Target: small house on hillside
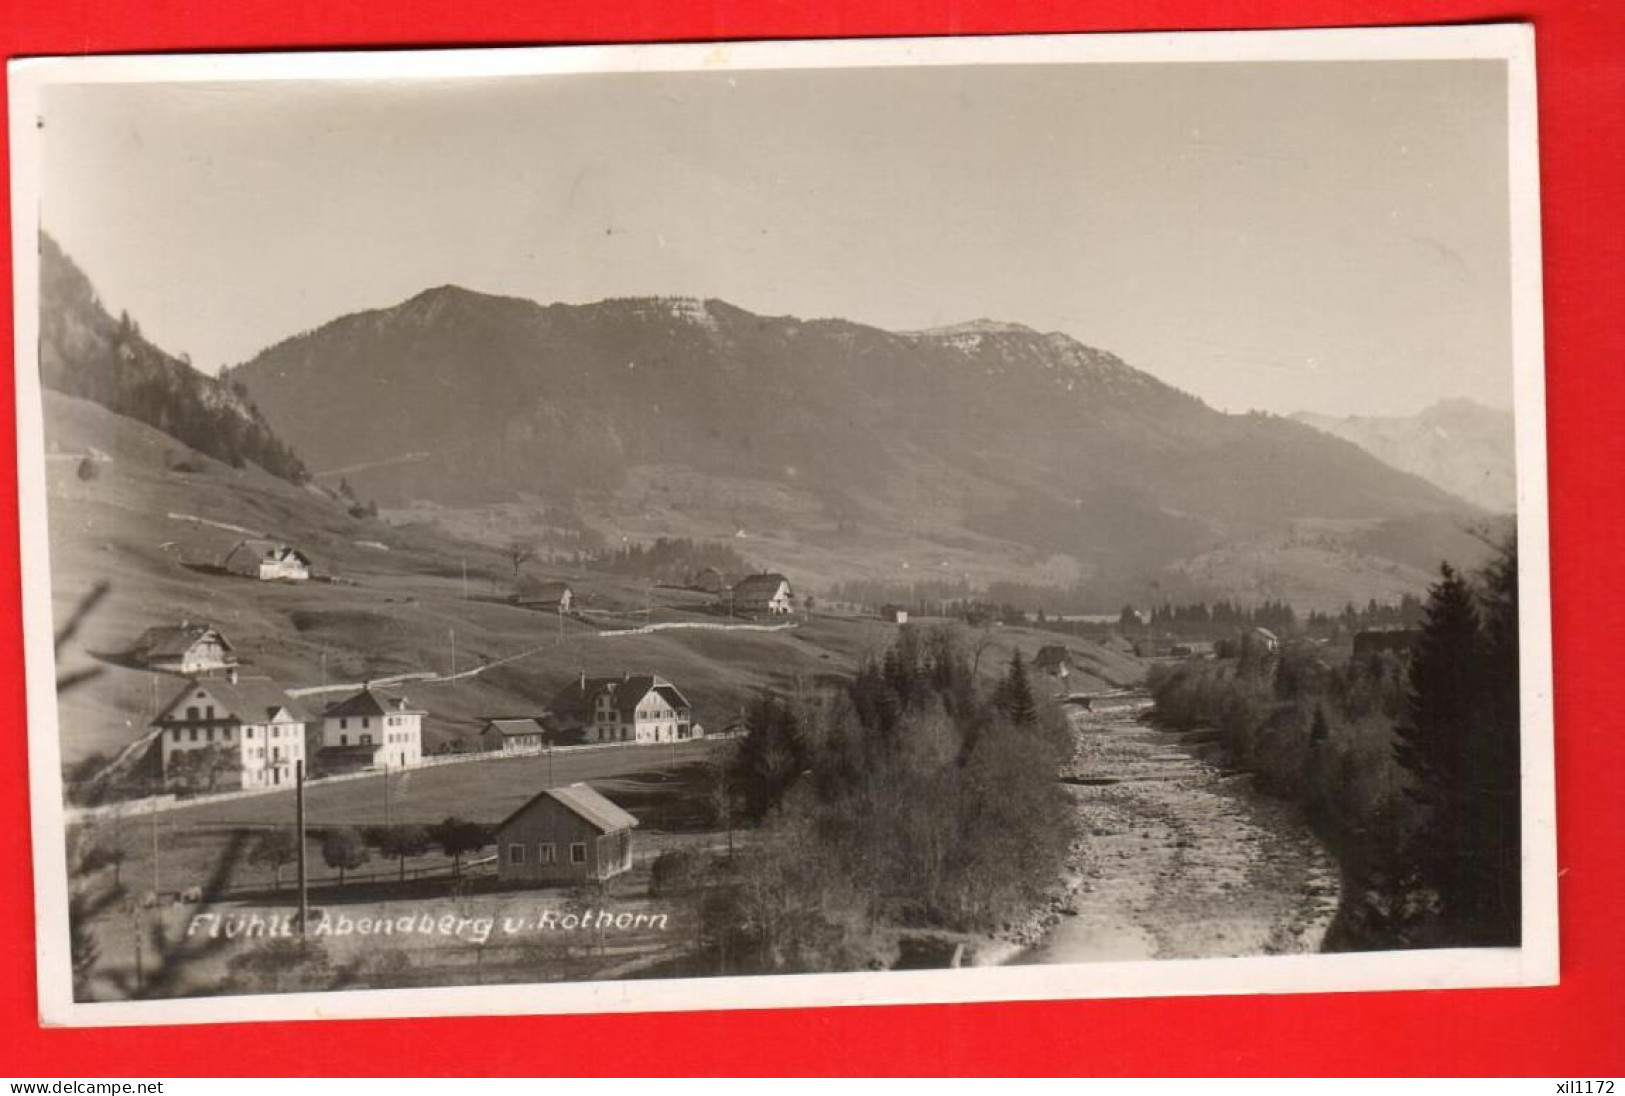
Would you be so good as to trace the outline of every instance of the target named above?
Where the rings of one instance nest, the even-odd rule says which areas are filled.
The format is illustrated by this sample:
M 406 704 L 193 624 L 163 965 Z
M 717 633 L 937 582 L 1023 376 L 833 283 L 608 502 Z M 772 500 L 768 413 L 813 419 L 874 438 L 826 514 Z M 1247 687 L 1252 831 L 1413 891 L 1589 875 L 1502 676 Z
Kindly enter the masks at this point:
M 366 687 L 328 706 L 322 717 L 321 748 L 317 755 L 325 772 L 334 773 L 379 769 L 396 769 L 417 765 L 422 759 L 422 720 L 426 712 L 410 707 L 406 698 Z
M 732 610 L 736 613 L 751 616 L 774 615 L 786 615 L 792 612 L 794 607 L 794 594 L 788 579 L 780 573 L 763 573 L 745 577 L 733 586 L 731 593 Z
M 907 624 L 909 620 L 909 611 L 900 605 L 888 604 L 881 609 L 881 615 L 882 619 L 894 624 L 901 625 Z
M 573 600 L 573 591 L 567 583 L 556 581 L 548 582 L 521 580 L 513 600 L 519 605 L 538 610 L 563 614 L 571 612 Z
M 510 814 L 495 828 L 498 879 L 504 882 L 573 883 L 607 879 L 629 870 L 632 863 L 632 829 L 638 825 L 637 819 L 583 782 L 545 790 Z
M 1052 644 L 1041 647 L 1033 659 L 1034 670 L 1065 679 L 1073 669 L 1072 654 L 1062 645 Z
M 131 657 L 151 670 L 189 675 L 198 675 L 227 670 L 237 665 L 236 652 L 220 631 L 210 626 L 183 621 L 180 625 L 162 625 L 147 629 L 132 648 Z
M 191 680 L 160 712 L 151 725 L 157 735 L 166 786 L 191 790 L 216 791 L 286 786 L 293 784 L 295 764 L 305 758 L 305 733 L 311 716 L 277 684 L 267 679 L 209 679 Z
M 1280 646 L 1280 639 L 1270 628 L 1258 627 L 1252 631 L 1252 638 L 1267 651 L 1273 652 L 1278 650 Z
M 1353 639 L 1353 654 L 1358 657 L 1387 652 L 1402 654 L 1410 652 L 1418 641 L 1421 633 L 1418 629 L 1401 628 L 1397 629 L 1366 630 L 1356 633 Z
M 267 581 L 304 581 L 311 577 L 311 560 L 297 549 L 276 541 L 261 539 L 246 539 L 234 546 L 222 560 L 221 567 L 231 573 Z
M 544 729 L 537 720 L 530 718 L 499 718 L 488 721 L 478 736 L 484 750 L 489 752 L 514 753 L 534 752 L 541 749 L 544 744 Z
M 556 695 L 551 708 L 557 728 L 562 732 L 580 731 L 587 742 L 675 742 L 703 736 L 702 728 L 692 720 L 692 708 L 686 697 L 672 683 L 652 674 L 627 674 L 617 677 L 588 677 L 584 672 Z

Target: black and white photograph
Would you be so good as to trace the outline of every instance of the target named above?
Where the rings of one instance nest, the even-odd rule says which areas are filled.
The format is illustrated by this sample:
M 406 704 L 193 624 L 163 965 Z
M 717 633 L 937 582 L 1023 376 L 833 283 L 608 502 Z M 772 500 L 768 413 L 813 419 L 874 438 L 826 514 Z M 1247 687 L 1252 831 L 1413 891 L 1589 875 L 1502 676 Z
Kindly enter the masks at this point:
M 1557 972 L 1548 580 L 1533 37 L 1515 26 L 40 59 L 11 64 L 19 461 L 41 1018 L 70 1025 L 487 1013 L 576 1012 L 1551 984 Z

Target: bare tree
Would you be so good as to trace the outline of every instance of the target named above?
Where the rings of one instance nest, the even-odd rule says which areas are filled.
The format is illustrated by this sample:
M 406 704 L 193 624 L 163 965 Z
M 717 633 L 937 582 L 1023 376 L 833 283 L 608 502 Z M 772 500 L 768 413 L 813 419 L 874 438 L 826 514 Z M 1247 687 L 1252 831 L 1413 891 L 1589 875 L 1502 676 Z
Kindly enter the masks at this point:
M 512 567 L 515 579 L 517 579 L 523 564 L 534 558 L 536 554 L 536 547 L 534 542 L 517 538 L 509 542 L 507 549 L 507 557 Z

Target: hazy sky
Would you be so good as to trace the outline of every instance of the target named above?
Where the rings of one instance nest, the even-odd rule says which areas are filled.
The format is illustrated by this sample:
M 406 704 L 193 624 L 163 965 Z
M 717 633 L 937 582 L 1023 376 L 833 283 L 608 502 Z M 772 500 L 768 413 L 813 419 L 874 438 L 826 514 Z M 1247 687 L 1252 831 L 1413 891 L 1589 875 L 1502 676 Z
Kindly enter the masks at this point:
M 211 370 L 350 311 L 393 304 L 431 286 L 449 283 L 549 302 L 650 294 L 716 296 L 760 313 L 840 317 L 905 330 L 987 316 L 1065 332 L 1229 410 L 1407 413 L 1444 396 L 1467 396 L 1511 406 L 1505 80 L 1501 62 L 1410 62 L 1081 65 L 545 77 L 427 84 L 241 84 L 51 87 L 45 100 L 44 224 L 91 277 L 111 309 L 127 309 L 156 343 Z

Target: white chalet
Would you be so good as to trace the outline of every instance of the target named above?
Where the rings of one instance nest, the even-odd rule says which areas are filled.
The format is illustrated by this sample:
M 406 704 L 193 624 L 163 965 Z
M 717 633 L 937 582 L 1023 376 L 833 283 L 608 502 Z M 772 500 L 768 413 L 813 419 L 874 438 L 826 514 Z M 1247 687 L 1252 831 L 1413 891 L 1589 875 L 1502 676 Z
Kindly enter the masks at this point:
M 305 737 L 309 716 L 281 687 L 267 679 L 236 679 L 193 679 L 160 713 L 151 725 L 158 738 L 166 784 L 211 790 L 249 789 L 292 785 L 295 763 L 305 758 Z
M 311 560 L 297 549 L 276 541 L 261 539 L 248 539 L 240 542 L 227 553 L 221 564 L 222 568 L 230 573 L 257 578 L 264 581 L 303 581 L 310 578 Z

